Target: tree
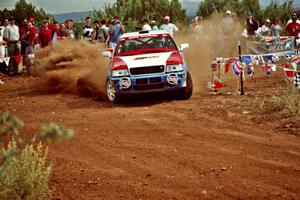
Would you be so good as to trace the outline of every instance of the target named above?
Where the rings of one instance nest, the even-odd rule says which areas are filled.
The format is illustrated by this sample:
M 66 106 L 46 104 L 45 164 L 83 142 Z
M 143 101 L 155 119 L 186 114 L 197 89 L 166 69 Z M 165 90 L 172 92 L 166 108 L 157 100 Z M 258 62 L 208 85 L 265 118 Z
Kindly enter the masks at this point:
M 159 23 L 162 23 L 163 16 L 170 15 L 172 22 L 178 25 L 185 25 L 187 17 L 186 16 L 186 12 L 181 6 L 179 0 L 121 0 L 117 0 L 117 2 L 113 4 L 106 5 L 104 12 L 99 10 L 98 11 L 94 11 L 93 16 L 100 16 L 108 19 L 112 19 L 116 15 L 120 17 L 126 27 L 127 31 L 132 31 L 141 26 L 140 24 L 144 18 L 151 20 L 155 20 Z
M 246 18 L 248 12 L 253 13 L 254 17 L 260 22 L 264 22 L 266 18 L 273 19 L 276 17 L 280 17 L 281 20 L 284 24 L 288 20 L 293 10 L 293 4 L 294 4 L 293 0 L 286 1 L 280 4 L 276 1 L 272 0 L 268 6 L 263 10 L 260 5 L 259 0 L 205 0 L 200 3 L 197 13 L 198 16 L 202 16 L 206 18 L 213 14 L 215 12 L 225 13 L 226 9 L 236 13 L 240 18 Z
M 6 9 L 2 10 L 0 10 L 0 15 L 1 19 L 9 18 L 10 16 L 14 16 L 17 24 L 21 24 L 24 19 L 33 18 L 35 19 L 35 23 L 38 25 L 40 25 L 47 14 L 41 7 L 41 9 L 37 9 L 32 3 L 27 3 L 26 0 L 18 0 L 20 1 L 16 2 L 15 7 L 14 9 L 10 11 Z

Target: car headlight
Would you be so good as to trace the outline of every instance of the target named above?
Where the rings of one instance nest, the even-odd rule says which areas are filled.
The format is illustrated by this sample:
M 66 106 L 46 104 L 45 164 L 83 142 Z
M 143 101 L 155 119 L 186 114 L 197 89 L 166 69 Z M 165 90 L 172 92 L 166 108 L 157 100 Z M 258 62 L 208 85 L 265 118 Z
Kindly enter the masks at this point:
M 119 77 L 128 76 L 129 74 L 128 70 L 126 69 L 122 69 L 124 70 L 113 70 L 112 73 L 112 77 Z
M 166 72 L 174 72 L 183 71 L 183 65 L 181 64 L 177 64 L 179 65 L 167 65 L 166 70 Z

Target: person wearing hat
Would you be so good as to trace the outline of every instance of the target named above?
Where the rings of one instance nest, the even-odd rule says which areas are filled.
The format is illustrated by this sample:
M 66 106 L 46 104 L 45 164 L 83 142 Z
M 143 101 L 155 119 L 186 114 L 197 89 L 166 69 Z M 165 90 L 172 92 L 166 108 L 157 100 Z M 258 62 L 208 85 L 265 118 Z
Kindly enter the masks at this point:
M 265 24 L 261 27 L 259 35 L 266 36 L 270 36 L 271 34 L 271 30 L 270 28 L 271 24 L 270 19 L 266 19 L 265 22 Z
M 52 31 L 49 27 L 48 20 L 44 20 L 42 25 L 40 29 L 39 35 L 40 45 L 41 43 L 41 48 L 45 48 L 46 47 L 51 43 L 52 39 Z
M 110 29 L 109 32 L 110 36 L 109 47 L 111 48 L 115 48 L 117 44 L 118 41 L 123 33 L 125 33 L 125 28 L 121 22 L 119 16 L 115 16 L 114 19 L 113 23 L 111 24 L 113 24 Z
M 16 24 L 15 26 L 15 19 L 14 17 L 10 17 L 9 19 L 9 23 L 7 27 L 4 30 L 3 37 L 4 35 L 4 41 L 6 41 L 7 45 L 7 53 L 9 57 L 16 56 L 20 54 L 19 41 L 20 38 L 19 33 L 19 28 Z M 17 74 L 18 68 L 16 63 L 12 61 L 9 63 L 8 70 L 9 75 L 12 75 Z
M 257 21 L 253 18 L 253 14 L 250 12 L 248 12 L 248 16 L 247 18 L 246 25 L 247 35 L 250 36 L 254 36 L 255 34 L 255 32 L 258 28 L 259 27 Z
M 164 24 L 163 24 L 160 26 L 160 30 L 164 30 L 168 32 L 169 32 L 169 33 L 173 38 L 174 32 L 180 31 L 179 30 L 176 25 L 175 25 L 171 23 L 170 22 L 170 18 L 169 16 L 165 16 L 164 19 Z
M 150 24 L 152 32 L 153 31 L 159 30 L 157 26 L 157 24 L 155 20 L 152 20 Z
M 222 19 L 221 24 L 222 33 L 226 36 L 228 37 L 233 35 L 234 33 L 234 23 L 232 18 L 231 15 L 232 14 L 230 10 L 227 10 L 225 14 L 225 17 Z

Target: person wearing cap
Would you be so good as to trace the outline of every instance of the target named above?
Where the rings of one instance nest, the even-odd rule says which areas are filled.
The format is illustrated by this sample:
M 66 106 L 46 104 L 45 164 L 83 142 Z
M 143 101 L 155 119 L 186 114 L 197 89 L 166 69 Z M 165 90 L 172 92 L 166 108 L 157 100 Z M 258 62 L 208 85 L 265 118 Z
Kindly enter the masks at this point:
M 248 16 L 246 21 L 246 25 L 247 35 L 250 36 L 254 36 L 255 34 L 255 32 L 258 28 L 259 27 L 257 22 L 254 18 L 252 13 L 250 12 L 249 11 Z
M 170 18 L 169 16 L 165 16 L 164 19 L 164 25 L 163 23 L 160 27 L 160 30 L 164 30 L 168 32 L 169 32 L 169 33 L 173 38 L 174 33 L 178 31 L 179 31 L 179 30 L 176 25 L 175 25 L 171 23 L 170 22 Z
M 266 18 L 265 23 L 262 27 L 259 27 L 255 32 L 256 35 L 263 36 L 270 36 L 271 34 L 270 23 L 271 25 L 270 20 L 271 19 L 267 19 Z
M 52 30 L 49 29 L 48 22 L 47 20 L 44 20 L 42 25 L 40 29 L 39 35 L 40 45 L 41 43 L 41 48 L 45 48 L 46 47 L 51 43 L 52 39 Z
M 293 12 L 292 16 L 292 20 L 291 18 L 287 23 L 286 27 L 286 31 L 290 36 L 299 37 L 300 31 L 300 22 L 297 18 L 297 16 L 296 12 Z
M 119 39 L 120 39 L 121 35 L 125 32 L 125 28 L 124 27 L 119 19 L 118 15 L 117 17 L 116 15 L 114 18 L 113 24 L 109 31 L 110 32 L 110 36 L 109 47 L 111 48 L 115 48 Z
M 16 24 L 15 26 L 15 19 L 16 18 L 12 17 L 9 19 L 9 23 L 7 26 L 4 30 L 3 37 L 4 35 L 4 40 L 7 42 L 8 46 L 8 56 L 14 56 L 19 54 L 19 50 L 18 45 L 20 37 L 19 32 L 19 28 Z
M 225 14 L 225 17 L 222 19 L 221 24 L 222 33 L 226 36 L 228 37 L 233 35 L 235 30 L 234 29 L 234 23 L 232 18 L 231 15 L 232 14 L 230 10 L 227 10 Z
M 159 30 L 157 26 L 157 24 L 155 20 L 152 20 L 150 24 L 152 32 L 153 31 Z
M 143 22 L 142 31 L 151 31 L 152 29 L 150 25 L 148 23 L 148 19 L 143 19 Z

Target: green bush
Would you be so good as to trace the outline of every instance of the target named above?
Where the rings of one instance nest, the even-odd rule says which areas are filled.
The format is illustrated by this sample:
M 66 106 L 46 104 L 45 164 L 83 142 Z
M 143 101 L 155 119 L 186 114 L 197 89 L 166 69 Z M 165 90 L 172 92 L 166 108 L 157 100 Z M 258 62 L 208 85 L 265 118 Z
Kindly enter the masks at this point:
M 51 164 L 47 163 L 47 158 L 48 148 L 40 142 L 36 143 L 36 135 L 31 139 L 29 143 L 25 144 L 23 139 L 19 133 L 19 129 L 24 125 L 23 121 L 16 117 L 11 115 L 8 111 L 0 113 L 0 199 L 15 199 L 30 200 L 35 199 L 42 200 L 51 198 L 51 190 L 48 184 L 52 168 Z M 46 141 L 60 142 L 61 138 L 70 139 L 73 135 L 73 130 L 69 129 L 51 122 L 49 125 L 43 125 L 39 138 Z M 7 145 L 3 141 L 4 137 L 11 138 Z
M 4 158 L 4 161 L 0 169 L 0 199 L 22 199 L 26 200 L 39 199 L 41 200 L 46 199 L 50 199 L 51 195 L 51 191 L 48 185 L 50 175 L 52 168 L 46 161 L 47 157 L 47 149 L 40 142 L 35 148 L 33 144 L 28 144 L 18 153 L 19 150 L 16 142 L 13 140 L 9 142 L 7 148 L 2 148 L 1 153 L 3 155 L 8 155 Z

